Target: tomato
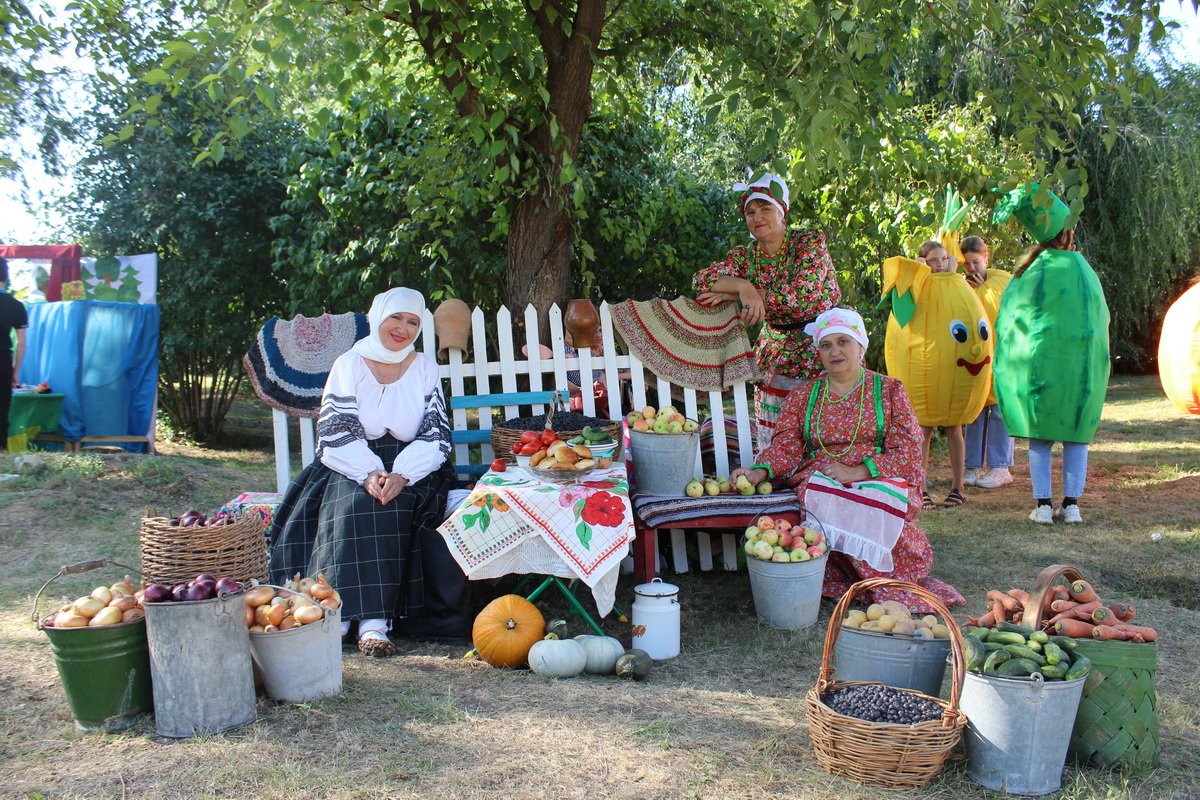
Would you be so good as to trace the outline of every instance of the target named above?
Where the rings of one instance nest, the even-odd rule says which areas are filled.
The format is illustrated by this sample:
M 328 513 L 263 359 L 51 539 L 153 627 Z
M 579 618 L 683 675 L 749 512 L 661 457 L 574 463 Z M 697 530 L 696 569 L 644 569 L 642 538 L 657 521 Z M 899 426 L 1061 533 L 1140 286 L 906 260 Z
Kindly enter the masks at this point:
M 507 464 L 504 459 L 498 458 L 492 462 L 490 467 L 493 472 L 506 472 Z
M 520 454 L 521 446 L 522 448 L 522 444 L 519 440 L 518 442 L 514 442 L 512 446 L 511 451 L 514 455 Z
M 521 432 L 519 442 L 522 444 L 536 443 L 540 441 L 540 436 L 538 431 L 527 430 Z
M 540 438 L 541 444 L 548 446 L 558 439 L 557 434 L 551 429 L 547 428 L 542 431 Z
M 529 443 L 521 446 L 519 454 L 525 456 L 530 456 L 534 455 L 542 449 L 540 443 Z

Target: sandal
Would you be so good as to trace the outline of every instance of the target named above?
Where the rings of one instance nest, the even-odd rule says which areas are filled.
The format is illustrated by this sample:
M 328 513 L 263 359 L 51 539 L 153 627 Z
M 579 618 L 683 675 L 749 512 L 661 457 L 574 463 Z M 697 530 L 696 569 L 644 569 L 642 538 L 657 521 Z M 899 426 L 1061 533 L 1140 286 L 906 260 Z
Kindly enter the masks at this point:
M 943 508 L 951 508 L 959 506 L 965 503 L 966 500 L 963 494 L 957 489 L 952 489 L 947 496 L 942 505 Z
M 922 494 L 922 510 L 935 510 L 939 507 L 928 493 L 923 491 Z
M 397 651 L 396 647 L 390 640 L 375 632 L 371 631 L 363 635 L 358 641 L 358 648 L 360 652 L 369 657 L 380 658 L 387 658 L 395 655 Z

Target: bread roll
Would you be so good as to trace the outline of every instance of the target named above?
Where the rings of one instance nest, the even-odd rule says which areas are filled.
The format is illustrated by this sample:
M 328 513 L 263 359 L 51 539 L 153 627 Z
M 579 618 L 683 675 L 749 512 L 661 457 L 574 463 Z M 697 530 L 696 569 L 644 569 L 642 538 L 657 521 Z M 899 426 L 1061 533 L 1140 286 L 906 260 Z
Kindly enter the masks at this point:
M 564 446 L 555 453 L 555 456 L 560 463 L 572 465 L 580 460 L 580 456 L 569 446 Z
M 573 465 L 576 470 L 581 470 L 589 468 L 596 464 L 596 460 L 590 458 L 581 459 Z
M 530 457 L 530 466 L 538 466 L 543 460 L 547 458 L 548 454 L 546 450 L 541 450 Z
M 581 444 L 572 446 L 573 451 L 582 458 L 589 458 L 593 455 L 591 450 L 588 446 Z
M 550 455 L 557 455 L 558 452 L 564 448 L 569 450 L 570 446 L 563 440 L 556 440 L 549 446 L 548 451 Z

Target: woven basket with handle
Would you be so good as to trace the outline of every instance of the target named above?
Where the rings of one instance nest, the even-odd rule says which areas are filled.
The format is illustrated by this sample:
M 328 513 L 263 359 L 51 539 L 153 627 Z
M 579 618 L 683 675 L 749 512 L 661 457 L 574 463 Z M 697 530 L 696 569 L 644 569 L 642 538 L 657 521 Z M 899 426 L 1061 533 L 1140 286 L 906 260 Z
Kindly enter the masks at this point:
M 961 738 L 967 719 L 958 706 L 965 674 L 962 635 L 953 618 L 937 596 L 917 584 L 883 578 L 872 578 L 854 584 L 840 599 L 829 622 L 818 680 L 805 699 L 810 735 L 818 763 L 830 773 L 871 785 L 894 789 L 921 788 L 935 777 Z M 902 690 L 937 703 L 944 709 L 941 719 L 906 725 L 866 721 L 837 713 L 822 701 L 826 693 L 842 687 L 871 684 L 837 681 L 831 663 L 838 636 L 850 605 L 861 594 L 882 587 L 896 588 L 918 596 L 932 605 L 951 631 L 951 666 L 952 682 L 950 700 L 946 701 L 909 690 Z
M 231 524 L 212 526 L 173 527 L 165 517 L 150 516 L 149 512 L 140 524 L 139 547 L 144 578 L 149 581 L 169 586 L 189 581 L 201 573 L 209 573 L 219 577 L 229 577 L 241 582 L 252 580 L 266 581 L 268 577 L 268 560 L 263 521 L 257 514 L 251 514 L 239 517 Z
M 1075 653 L 1091 659 L 1093 666 L 1086 679 L 1071 739 L 1070 753 L 1076 760 L 1101 767 L 1129 766 L 1150 767 L 1159 764 L 1159 734 L 1155 680 L 1158 653 L 1157 642 L 1141 643 L 1078 639 Z M 1055 587 L 1061 580 L 1072 581 L 1085 579 L 1076 567 L 1068 565 L 1051 565 L 1040 573 L 1030 594 L 1022 622 L 1036 630 L 1041 629 Z

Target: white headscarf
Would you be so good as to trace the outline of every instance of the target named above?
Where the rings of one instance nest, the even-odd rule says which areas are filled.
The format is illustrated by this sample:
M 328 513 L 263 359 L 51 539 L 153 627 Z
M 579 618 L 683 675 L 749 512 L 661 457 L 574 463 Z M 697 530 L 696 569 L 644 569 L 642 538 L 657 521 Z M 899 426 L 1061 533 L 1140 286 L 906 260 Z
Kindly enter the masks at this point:
M 420 292 L 407 288 L 394 288 L 375 297 L 368 315 L 371 331 L 369 335 L 357 341 L 351 349 L 366 358 L 374 361 L 393 364 L 403 361 L 414 349 L 412 343 L 398 351 L 390 350 L 384 345 L 379 332 L 384 321 L 393 314 L 400 312 L 414 314 L 423 322 L 426 301 Z
M 825 336 L 835 333 L 844 333 L 848 335 L 862 346 L 865 355 L 869 340 L 862 317 L 857 311 L 847 308 L 833 308 L 821 313 L 814 322 L 805 326 L 804 332 L 814 338 L 814 345 L 818 344 Z

